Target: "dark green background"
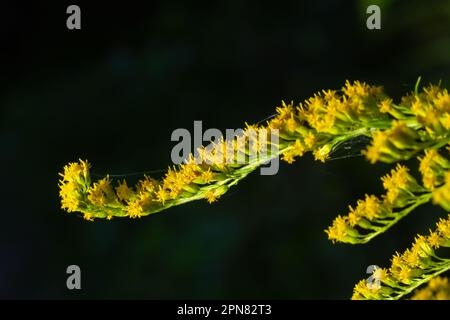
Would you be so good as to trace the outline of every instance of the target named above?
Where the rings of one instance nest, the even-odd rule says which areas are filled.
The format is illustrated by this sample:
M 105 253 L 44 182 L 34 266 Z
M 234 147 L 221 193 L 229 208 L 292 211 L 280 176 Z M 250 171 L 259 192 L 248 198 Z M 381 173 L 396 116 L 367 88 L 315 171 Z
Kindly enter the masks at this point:
M 323 231 L 337 214 L 346 214 L 347 206 L 368 193 L 382 192 L 379 177 L 390 169 L 384 165 L 371 165 L 359 156 L 322 164 L 314 161 L 309 155 L 291 165 L 283 163 L 275 176 L 251 175 L 216 203 L 195 202 L 138 220 L 120 219 L 90 223 L 59 209 L 57 175 L 66 163 L 81 158 L 91 160 L 95 174 L 139 172 L 165 169 L 170 163 L 171 133 L 176 128 L 193 129 L 193 120 L 202 120 L 205 128 L 239 128 L 245 122 L 257 122 L 272 114 L 281 99 L 299 102 L 321 89 L 340 88 L 346 79 L 364 81 L 385 86 L 387 92 L 397 99 L 412 88 L 419 75 L 425 83 L 441 81 L 448 87 L 450 66 L 450 1 L 379 1 L 382 11 L 382 30 L 369 31 L 366 27 L 366 7 L 371 1 L 343 1 L 210 1 L 193 4 L 169 1 L 143 3 L 131 2 L 78 3 L 82 11 L 82 31 L 66 30 L 66 7 L 72 2 L 46 3 L 2 3 L 0 25 L 1 56 L 0 89 L 1 204 L 0 209 L 0 298 L 349 298 L 355 283 L 366 276 L 365 269 L 369 264 L 387 265 L 391 254 L 406 247 L 417 232 L 426 232 L 443 213 L 438 207 L 427 206 L 416 211 L 386 234 L 365 246 L 331 245 Z M 66 266 L 76 264 L 82 268 L 82 291 L 70 291 L 65 288 Z M 359 155 L 359 147 L 355 144 L 348 153 Z

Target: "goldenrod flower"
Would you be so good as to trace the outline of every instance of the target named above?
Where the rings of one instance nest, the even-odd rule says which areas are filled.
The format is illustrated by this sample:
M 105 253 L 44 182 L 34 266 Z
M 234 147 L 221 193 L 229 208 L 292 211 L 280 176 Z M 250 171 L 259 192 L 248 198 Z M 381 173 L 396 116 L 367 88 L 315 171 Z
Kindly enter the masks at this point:
M 398 164 L 395 169 L 391 169 L 391 173 L 381 178 L 383 185 L 384 189 L 387 191 L 385 197 L 387 203 L 393 206 L 400 207 L 407 205 L 410 201 L 415 199 L 414 194 L 420 192 L 425 192 L 424 188 L 419 185 L 414 177 L 409 174 L 409 169 L 406 167 Z
M 330 241 L 356 244 L 365 243 L 387 230 L 418 206 L 431 200 L 450 212 L 450 162 L 439 151 L 450 143 L 450 95 L 446 89 L 431 85 L 419 92 L 417 83 L 415 91 L 405 95 L 398 103 L 385 94 L 381 88 L 357 81 L 352 83 L 347 81 L 341 90 L 323 90 L 297 106 L 283 101 L 276 109 L 276 115 L 265 124 L 251 125 L 247 123 L 242 135 L 226 140 L 220 140 L 196 151 L 199 156 L 190 155 L 186 163 L 168 169 L 161 180 L 145 176 L 134 186 L 129 186 L 125 180 L 117 182 L 107 177 L 91 183 L 89 172 L 90 164 L 86 161 L 70 163 L 64 167 L 59 183 L 62 208 L 69 212 L 81 212 L 85 219 L 123 217 L 137 218 L 161 211 L 173 206 L 200 199 L 206 199 L 209 203 L 213 202 L 262 164 L 279 156 L 289 164 L 310 151 L 316 160 L 324 162 L 333 157 L 334 152 L 348 141 L 363 136 L 368 138 L 371 142 L 363 153 L 371 163 L 381 162 L 390 163 L 410 159 L 419 154 L 419 169 L 423 181 L 421 186 L 406 167 L 400 164 L 382 179 L 385 194 L 379 196 L 367 195 L 350 208 L 347 216 L 338 216 L 326 231 Z M 362 281 L 355 286 L 353 299 L 395 299 L 408 295 L 417 287 L 450 268 L 450 260 L 438 256 L 439 247 L 450 247 L 450 218 L 438 221 L 436 229 L 427 236 L 417 236 L 412 246 L 401 254 L 394 254 L 390 268 L 375 270 L 373 275 L 382 285 L 374 286 Z M 434 296 L 443 298 L 445 293 L 437 292 Z M 236 157 L 244 161 L 232 161 Z M 425 296 L 424 290 L 419 296 Z M 430 287 L 436 286 L 432 281 Z
M 418 206 L 427 202 L 431 199 L 431 194 L 418 184 L 414 177 L 410 175 L 407 167 L 398 164 L 396 168 L 391 170 L 391 173 L 381 178 L 386 194 L 379 197 L 372 195 L 365 195 L 365 200 L 358 200 L 355 208 L 349 205 L 349 213 L 345 218 L 349 225 L 355 229 L 352 236 L 339 237 L 335 232 L 330 234 L 330 228 L 333 229 L 335 224 L 326 231 L 330 239 L 334 241 L 352 243 L 364 243 L 369 241 L 374 237 L 386 231 L 415 208 Z
M 374 163 L 380 161 L 389 163 L 407 159 L 409 158 L 423 148 L 420 136 L 415 130 L 410 127 L 403 121 L 393 121 L 391 127 L 387 130 L 374 132 L 372 145 L 367 148 L 363 153 L 371 163 Z
M 432 193 L 433 195 L 433 203 L 438 204 L 443 208 L 448 211 L 450 211 L 450 170 L 445 173 L 444 181 L 445 181 L 443 185 L 438 188 L 435 188 Z
M 450 300 L 450 286 L 448 278 L 442 277 L 435 277 L 429 281 L 427 287 L 419 290 L 416 290 L 414 294 L 411 298 L 411 300 Z
M 396 253 L 392 258 L 392 262 L 390 268 L 383 272 L 381 276 L 377 272 L 377 276 L 383 286 L 378 290 L 384 294 L 377 294 L 363 282 L 358 282 L 354 289 L 353 299 L 397 299 L 409 294 L 423 283 L 450 269 L 450 259 L 441 258 L 437 256 L 436 250 L 443 246 L 450 246 L 449 242 L 450 238 L 450 215 L 445 219 L 441 219 L 437 225 L 437 229 L 433 231 L 427 237 L 421 236 L 416 237 L 415 241 L 411 248 L 406 249 L 402 254 Z
M 450 163 L 447 159 L 440 155 L 436 149 L 429 149 L 425 151 L 425 155 L 422 157 L 418 157 L 420 164 L 419 169 L 422 176 L 423 185 L 430 190 L 432 190 L 437 186 L 442 184 L 444 179 L 445 172 L 450 168 Z
M 122 201 L 127 201 L 134 197 L 135 195 L 134 191 L 130 188 L 128 186 L 126 180 L 123 180 L 121 183 L 119 180 L 119 185 L 115 188 L 118 199 Z

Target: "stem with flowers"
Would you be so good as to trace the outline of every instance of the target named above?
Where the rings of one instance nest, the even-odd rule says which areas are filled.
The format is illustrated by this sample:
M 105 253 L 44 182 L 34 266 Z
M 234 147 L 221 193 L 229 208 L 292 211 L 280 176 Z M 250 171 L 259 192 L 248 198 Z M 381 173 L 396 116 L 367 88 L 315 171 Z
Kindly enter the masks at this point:
M 399 164 L 381 179 L 385 193 L 381 195 L 365 195 L 354 207 L 350 206 L 347 214 L 338 216 L 326 231 L 328 238 L 334 242 L 354 244 L 364 244 L 385 232 L 420 205 L 431 202 L 450 212 L 450 162 L 447 155 L 450 139 L 450 96 L 447 90 L 437 85 L 430 85 L 419 90 L 419 81 L 414 91 L 403 96 L 399 101 L 395 101 L 383 92 L 383 88 L 356 81 L 352 83 L 347 81 L 341 91 L 329 90 L 320 92 L 297 106 L 283 102 L 277 109 L 276 115 L 265 124 L 247 126 L 242 135 L 215 143 L 211 148 L 200 148 L 196 157 L 191 155 L 185 163 L 169 169 L 161 179 L 145 176 L 134 186 L 128 186 L 126 181 L 113 181 L 107 176 L 94 182 L 90 178 L 90 164 L 86 161 L 70 163 L 64 167 L 59 184 L 62 209 L 71 212 L 80 212 L 86 220 L 121 218 L 140 218 L 193 200 L 206 199 L 210 204 L 264 163 L 280 156 L 289 164 L 308 152 L 312 152 L 316 160 L 326 162 L 342 144 L 362 136 L 367 137 L 371 141 L 362 153 L 370 163 L 395 163 L 414 158 L 418 158 L 421 181 L 417 180 L 406 166 Z M 429 281 L 450 268 L 450 260 L 440 257 L 440 249 L 450 246 L 450 216 L 438 222 L 437 228 L 426 236 L 418 235 L 412 246 L 401 254 L 397 253 L 393 256 L 391 266 L 387 268 L 377 268 L 371 277 L 379 280 L 380 286 L 375 286 L 362 279 L 354 288 L 353 299 L 398 299 L 406 296 L 421 285 L 430 281 L 429 291 L 420 291 L 416 295 L 420 297 L 437 295 L 438 290 L 441 298 L 449 284 L 443 280 Z M 225 156 L 231 153 L 244 155 L 248 161 L 243 163 L 228 162 Z M 254 153 L 263 150 L 272 150 L 262 156 L 249 157 Z

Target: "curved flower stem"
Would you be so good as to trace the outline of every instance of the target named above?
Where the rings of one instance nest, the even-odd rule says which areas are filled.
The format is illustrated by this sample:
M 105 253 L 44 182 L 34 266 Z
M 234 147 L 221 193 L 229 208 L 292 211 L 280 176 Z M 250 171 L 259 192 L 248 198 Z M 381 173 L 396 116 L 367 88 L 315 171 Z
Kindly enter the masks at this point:
M 363 238 L 362 237 L 361 244 L 369 242 L 372 239 L 388 230 L 392 227 L 403 218 L 409 214 L 412 211 L 419 206 L 429 202 L 432 198 L 432 194 L 430 193 L 426 193 L 416 198 L 413 204 L 399 212 L 395 214 L 395 218 L 391 220 L 389 220 L 385 226 L 377 228 L 377 232 L 370 233 L 370 235 Z
M 414 284 L 405 288 L 401 290 L 401 292 L 390 299 L 391 300 L 398 300 L 408 295 L 417 288 L 426 283 L 431 279 L 449 270 L 450 270 L 450 259 L 445 259 L 445 262 L 441 264 L 438 267 L 431 269 L 436 271 L 426 275 L 423 279 L 414 282 Z

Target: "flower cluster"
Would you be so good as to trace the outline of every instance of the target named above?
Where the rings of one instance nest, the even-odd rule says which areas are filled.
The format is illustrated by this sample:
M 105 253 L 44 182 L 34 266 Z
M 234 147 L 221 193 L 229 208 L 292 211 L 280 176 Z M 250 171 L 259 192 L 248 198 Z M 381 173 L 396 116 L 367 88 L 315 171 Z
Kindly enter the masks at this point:
M 84 173 L 89 183 L 76 184 L 64 179 L 60 181 L 62 204 L 63 210 L 83 212 L 85 219 L 121 217 L 137 218 L 166 209 L 172 206 L 199 199 L 205 199 L 210 203 L 214 202 L 231 187 L 268 160 L 281 155 L 282 159 L 290 164 L 306 152 L 312 152 L 317 160 L 325 161 L 342 142 L 370 132 L 371 122 L 376 120 L 378 128 L 383 120 L 389 125 L 388 117 L 379 110 L 378 105 L 385 97 L 380 87 L 372 86 L 357 81 L 353 83 L 347 82 L 340 92 L 328 90 L 317 94 L 298 106 L 284 102 L 276 109 L 277 114 L 264 125 L 247 125 L 242 135 L 226 140 L 221 140 L 198 150 L 198 156 L 191 155 L 186 163 L 170 168 L 160 180 L 145 176 L 134 186 L 128 186 L 126 181 L 114 181 L 107 177 L 91 184 L 87 162 L 71 163 L 65 167 L 72 168 L 86 166 Z M 240 157 L 245 160 L 237 163 L 229 160 Z M 272 141 L 276 134 L 276 141 Z
M 289 164 L 310 151 L 316 160 L 326 162 L 339 147 L 350 140 L 363 136 L 371 141 L 362 153 L 372 163 L 382 162 L 391 163 L 411 159 L 418 155 L 421 185 L 413 176 L 407 167 L 399 165 L 381 179 L 385 192 L 382 196 L 368 195 L 349 208 L 347 215 L 337 217 L 326 231 L 330 240 L 355 244 L 364 243 L 384 232 L 418 206 L 431 201 L 450 212 L 450 163 L 441 151 L 450 143 L 450 96 L 447 90 L 433 84 L 419 91 L 417 82 L 415 91 L 405 95 L 398 103 L 384 93 L 381 87 L 373 86 L 357 81 L 352 83 L 347 81 L 341 90 L 324 90 L 296 106 L 292 103 L 283 102 L 276 110 L 275 116 L 264 125 L 248 125 L 241 135 L 225 140 L 221 140 L 197 150 L 197 156 L 191 155 L 184 164 L 172 167 L 160 179 L 144 176 L 135 186 L 129 186 L 126 181 L 114 181 L 107 176 L 92 183 L 89 172 L 90 164 L 85 160 L 65 165 L 59 185 L 60 189 L 61 207 L 68 212 L 82 212 L 85 219 L 121 217 L 137 218 L 161 211 L 173 206 L 204 198 L 210 204 L 264 163 L 279 156 Z M 353 299 L 395 299 L 405 296 L 434 277 L 450 269 L 450 260 L 439 257 L 436 250 L 450 246 L 450 218 L 440 220 L 435 231 L 431 231 L 428 236 L 417 236 L 413 245 L 403 253 L 394 255 L 391 266 L 387 269 L 377 268 L 372 276 L 383 285 L 374 286 L 363 280 L 355 286 Z M 435 279 L 428 288 L 417 293 L 418 297 L 444 297 L 441 289 L 449 284 Z M 228 161 L 239 157 L 245 161 Z
M 61 179 L 59 184 L 60 188 L 61 205 L 63 209 L 67 210 L 69 212 L 73 212 L 79 210 L 83 202 L 84 196 L 84 191 L 89 187 L 90 183 L 89 171 L 90 165 L 87 161 L 80 160 L 80 163 L 70 163 L 64 167 L 63 173 L 60 173 Z
M 427 190 L 419 185 L 414 177 L 410 174 L 408 168 L 398 164 L 390 173 L 381 178 L 386 193 L 380 197 L 373 195 L 366 195 L 364 200 L 358 200 L 355 208 L 349 205 L 349 213 L 345 216 L 338 216 L 330 227 L 326 231 L 329 239 L 333 241 L 349 243 L 355 244 L 367 242 L 374 237 L 386 231 L 407 214 L 419 205 L 429 201 L 431 196 Z
M 420 164 L 419 169 L 422 176 L 423 185 L 428 189 L 432 190 L 443 183 L 445 174 L 450 167 L 450 162 L 435 149 L 429 149 L 425 151 L 424 157 L 419 157 Z
M 432 278 L 450 269 L 450 259 L 440 258 L 437 253 L 438 249 L 445 247 L 450 247 L 450 214 L 446 219 L 442 219 L 437 223 L 437 227 L 435 231 L 430 231 L 429 236 L 417 236 L 411 248 L 406 249 L 402 254 L 396 253 L 392 258 L 391 265 L 388 269 L 378 268 L 373 272 L 371 280 L 380 282 L 380 286 L 375 286 L 367 280 L 361 280 L 355 287 L 352 299 L 397 299 L 405 296 L 409 294 L 415 289 Z
M 430 280 L 426 288 L 421 289 L 416 291 L 410 300 L 450 300 L 450 284 L 448 278 L 438 276 Z
M 409 159 L 416 154 L 426 148 L 431 148 L 436 149 L 448 143 L 450 138 L 450 96 L 447 90 L 438 86 L 430 85 L 421 92 L 414 92 L 403 97 L 399 105 L 394 104 L 391 100 L 383 100 L 380 104 L 380 110 L 385 113 L 391 115 L 392 119 L 392 124 L 386 129 L 377 131 L 373 133 L 372 144 L 363 153 L 372 164 L 379 161 L 389 163 Z

